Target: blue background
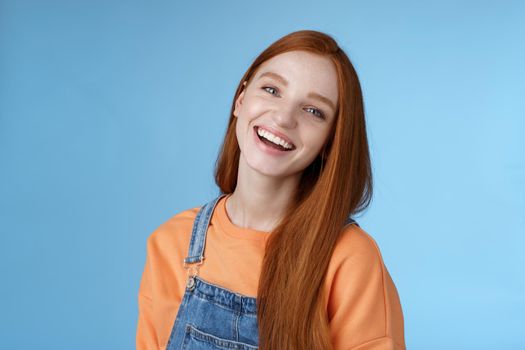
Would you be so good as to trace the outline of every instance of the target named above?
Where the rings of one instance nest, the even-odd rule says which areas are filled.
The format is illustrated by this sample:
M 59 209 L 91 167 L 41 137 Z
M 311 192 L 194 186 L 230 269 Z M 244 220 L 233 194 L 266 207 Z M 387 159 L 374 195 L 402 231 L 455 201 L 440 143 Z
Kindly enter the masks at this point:
M 404 311 L 407 347 L 413 349 L 524 349 L 525 303 L 525 154 L 525 5 L 518 1 L 308 1 L 1 1 L 0 8 L 0 261 L 1 276 L 0 349 L 134 349 L 137 314 L 137 292 L 145 258 L 145 241 L 155 228 L 177 212 L 202 204 L 218 193 L 211 175 L 237 83 L 256 55 L 280 36 L 299 29 L 318 29 L 334 36 L 352 59 L 363 83 L 376 190 L 371 207 L 357 220 L 378 242 L 387 266 L 397 286 Z

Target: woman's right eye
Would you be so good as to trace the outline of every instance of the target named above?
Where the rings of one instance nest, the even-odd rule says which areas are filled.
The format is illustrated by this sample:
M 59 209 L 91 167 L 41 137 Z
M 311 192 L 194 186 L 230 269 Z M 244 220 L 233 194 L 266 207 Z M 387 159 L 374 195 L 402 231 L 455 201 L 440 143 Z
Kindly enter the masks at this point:
M 277 93 L 277 89 L 276 89 L 272 87 L 263 87 L 263 89 L 273 95 L 276 95 Z

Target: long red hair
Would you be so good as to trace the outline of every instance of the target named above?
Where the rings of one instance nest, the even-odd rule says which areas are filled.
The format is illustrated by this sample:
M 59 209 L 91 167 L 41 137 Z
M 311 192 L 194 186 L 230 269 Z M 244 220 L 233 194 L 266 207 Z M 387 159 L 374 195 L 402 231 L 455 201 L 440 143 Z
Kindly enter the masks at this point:
M 244 87 L 243 82 L 249 82 L 261 64 L 274 56 L 290 51 L 303 50 L 330 58 L 337 70 L 339 95 L 336 116 L 331 133 L 323 151 L 303 172 L 296 194 L 290 201 L 283 219 L 268 239 L 262 266 L 257 295 L 257 313 L 259 332 L 259 349 L 264 350 L 305 349 L 331 349 L 325 291 L 323 287 L 327 269 L 333 251 L 347 217 L 364 210 L 370 203 L 372 195 L 372 175 L 361 88 L 358 77 L 349 58 L 332 37 L 324 33 L 311 30 L 301 30 L 289 34 L 274 42 L 257 57 L 241 79 L 234 96 L 227 131 L 216 163 L 215 180 L 222 193 L 232 193 L 236 186 L 240 153 L 235 130 L 236 119 L 233 114 L 236 100 Z

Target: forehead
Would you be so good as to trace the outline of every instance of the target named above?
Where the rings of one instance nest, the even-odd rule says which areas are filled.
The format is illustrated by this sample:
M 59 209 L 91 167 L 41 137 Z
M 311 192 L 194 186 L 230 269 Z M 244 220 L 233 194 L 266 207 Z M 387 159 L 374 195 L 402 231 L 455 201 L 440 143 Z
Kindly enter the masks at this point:
M 337 102 L 338 91 L 337 76 L 337 71 L 334 64 L 330 58 L 320 55 L 304 51 L 290 51 L 275 56 L 265 62 L 258 68 L 254 78 L 255 82 L 265 73 L 269 72 L 276 73 L 286 79 L 292 88 L 301 88 L 324 95 Z

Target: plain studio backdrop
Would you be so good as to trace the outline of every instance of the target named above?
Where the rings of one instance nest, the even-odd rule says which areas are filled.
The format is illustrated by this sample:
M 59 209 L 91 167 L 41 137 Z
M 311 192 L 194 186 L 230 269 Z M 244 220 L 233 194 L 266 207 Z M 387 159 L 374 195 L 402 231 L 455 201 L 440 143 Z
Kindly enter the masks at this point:
M 377 241 L 400 294 L 405 320 L 406 343 L 409 349 L 525 349 L 525 253 L 525 5 L 519 1 L 223 1 L 0 1 L 0 349 L 133 349 L 137 318 L 137 294 L 145 258 L 146 239 L 159 225 L 181 210 L 201 205 L 218 194 L 213 178 L 214 163 L 223 137 L 235 88 L 255 56 L 276 39 L 298 29 L 316 29 L 332 35 L 353 60 L 363 86 L 376 191 L 370 208 L 356 219 Z

